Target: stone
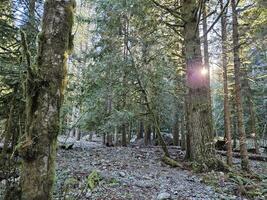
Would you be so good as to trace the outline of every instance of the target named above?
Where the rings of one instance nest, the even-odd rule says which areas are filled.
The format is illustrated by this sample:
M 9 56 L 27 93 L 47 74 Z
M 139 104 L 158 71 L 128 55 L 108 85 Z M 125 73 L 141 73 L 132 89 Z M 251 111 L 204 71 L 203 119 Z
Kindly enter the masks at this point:
M 90 198 L 92 195 L 93 194 L 89 191 L 88 191 L 85 196 L 86 198 Z
M 134 185 L 141 188 L 152 188 L 154 184 L 154 183 L 150 181 L 145 181 L 141 180 L 140 181 L 136 181 L 135 180 Z
M 166 192 L 164 192 L 160 193 L 157 197 L 157 200 L 171 200 L 171 195 L 170 194 Z
M 119 176 L 124 177 L 126 176 L 126 173 L 124 172 L 119 172 Z

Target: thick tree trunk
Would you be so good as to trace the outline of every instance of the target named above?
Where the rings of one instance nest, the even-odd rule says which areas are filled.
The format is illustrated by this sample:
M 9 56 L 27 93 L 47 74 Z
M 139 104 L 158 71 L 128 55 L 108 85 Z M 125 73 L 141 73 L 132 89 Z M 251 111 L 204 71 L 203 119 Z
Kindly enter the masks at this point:
M 224 91 L 224 121 L 225 137 L 227 148 L 227 164 L 231 166 L 232 166 L 232 143 L 231 128 L 230 113 L 228 95 L 228 84 L 227 65 L 227 50 L 226 46 L 227 36 L 227 29 L 226 12 L 223 11 L 224 5 L 224 4 L 223 0 L 221 0 L 221 12 L 223 12 L 221 20 L 221 25 L 222 45 L 222 63 L 223 71 Z
M 72 45 L 72 35 L 71 35 L 73 20 L 73 12 L 75 5 L 75 1 L 59 1 L 47 0 L 45 3 L 42 27 L 42 31 L 39 36 L 38 53 L 36 67 L 28 69 L 27 102 L 26 110 L 27 116 L 27 125 L 25 139 L 21 144 L 20 153 L 22 157 L 21 178 L 22 200 L 48 200 L 52 199 L 52 193 L 55 171 L 55 163 L 57 136 L 59 131 L 59 113 L 63 98 L 63 94 L 67 69 L 66 64 Z
M 209 103 L 209 89 L 208 85 L 207 74 L 203 73 L 202 56 L 201 57 L 200 43 L 198 27 L 198 15 L 196 14 L 198 9 L 198 4 L 196 0 L 183 0 L 182 9 L 182 17 L 184 20 L 184 38 L 187 78 L 188 93 L 186 98 L 187 130 L 187 150 L 186 154 L 188 159 L 200 163 L 204 163 L 208 165 L 212 164 L 213 160 L 215 156 L 215 150 L 213 142 L 212 131 L 212 124 L 210 115 L 211 115 Z
M 234 48 L 233 49 L 234 56 L 234 60 L 235 90 L 235 96 L 237 112 L 238 124 L 239 139 L 240 145 L 241 165 L 243 170 L 249 171 L 250 170 L 248 156 L 246 142 L 246 137 L 244 125 L 243 115 L 242 100 L 241 92 L 240 71 L 240 61 L 239 48 L 240 46 L 239 41 L 238 24 L 237 17 L 236 2 L 235 0 L 231 0 L 232 12 L 232 17 L 233 37 L 233 44 Z

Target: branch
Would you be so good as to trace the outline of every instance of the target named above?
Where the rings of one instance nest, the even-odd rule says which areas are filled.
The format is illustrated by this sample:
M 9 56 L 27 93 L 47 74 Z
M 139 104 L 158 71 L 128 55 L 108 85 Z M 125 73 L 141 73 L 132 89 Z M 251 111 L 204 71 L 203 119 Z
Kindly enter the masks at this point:
M 23 49 L 23 53 L 25 56 L 28 69 L 31 69 L 31 62 L 30 57 L 31 57 L 28 47 L 27 40 L 25 32 L 24 33 L 21 29 L 20 31 L 21 37 L 22 47 Z
M 182 6 L 177 7 L 176 9 L 172 9 L 168 7 L 158 3 L 157 1 L 153 0 L 151 0 L 156 6 L 167 11 L 169 13 L 175 17 L 182 19 L 181 16 L 180 12 L 176 11 L 182 7 Z
M 222 16 L 223 14 L 226 10 L 230 2 L 230 0 L 228 0 L 226 4 L 222 10 L 219 15 L 213 23 L 209 28 L 206 33 L 204 33 L 202 37 L 206 36 L 213 28 L 215 25 L 219 20 Z

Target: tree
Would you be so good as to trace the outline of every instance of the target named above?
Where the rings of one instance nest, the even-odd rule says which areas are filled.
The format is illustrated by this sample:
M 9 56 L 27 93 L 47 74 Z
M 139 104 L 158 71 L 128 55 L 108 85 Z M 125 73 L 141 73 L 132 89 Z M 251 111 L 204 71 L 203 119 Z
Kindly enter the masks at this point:
M 57 137 L 59 130 L 59 115 L 63 97 L 66 73 L 66 63 L 68 58 L 68 54 L 71 53 L 73 36 L 72 37 L 73 14 L 75 6 L 75 1 L 59 1 L 47 0 L 44 6 L 44 13 L 42 23 L 42 31 L 39 35 L 38 42 L 38 53 L 35 65 L 28 66 L 26 92 L 27 97 L 26 108 L 26 132 L 24 136 L 22 144 L 20 146 L 20 153 L 22 157 L 21 179 L 22 197 L 23 200 L 45 200 L 52 199 L 52 192 L 54 180 L 55 162 Z
M 227 42 L 227 20 L 226 16 L 227 10 L 223 11 L 224 4 L 224 0 L 221 0 L 220 5 L 221 3 L 221 10 L 222 14 L 221 23 L 221 27 L 222 47 L 222 61 L 223 73 L 224 93 L 224 121 L 225 137 L 227 148 L 227 164 L 231 166 L 232 166 L 232 144 L 231 127 L 230 112 L 228 96 L 228 76 L 227 71 L 228 73 L 227 66 L 227 46 L 226 48 Z
M 200 47 L 200 43 L 198 25 L 199 19 L 197 13 L 199 8 L 196 0 L 184 0 L 182 3 L 182 17 L 184 21 L 184 36 L 185 54 L 187 75 L 187 79 L 188 93 L 186 99 L 187 128 L 187 158 L 200 164 L 203 163 L 209 166 L 212 164 L 214 156 L 214 150 L 213 139 L 211 135 L 212 129 L 211 115 L 209 103 L 209 93 L 207 77 L 206 68 L 203 67 Z
M 203 3 L 203 36 L 204 58 L 204 66 L 207 70 L 207 74 L 208 90 L 209 102 L 210 110 L 210 114 L 212 111 L 211 112 L 212 107 L 211 90 L 210 85 L 210 71 L 209 52 L 208 35 L 208 30 L 207 17 L 208 19 L 207 12 L 207 1 Z M 213 128 L 212 126 L 212 132 L 211 130 L 210 134 L 213 134 Z M 210 116 L 212 122 L 212 113 Z
M 239 41 L 238 24 L 236 5 L 236 1 L 235 0 L 231 0 L 232 14 L 232 16 L 233 42 L 234 66 L 235 91 L 235 95 L 236 107 L 238 124 L 238 128 L 240 147 L 241 161 L 241 165 L 243 170 L 249 171 L 249 163 L 247 150 L 246 143 L 246 137 L 244 124 L 243 113 L 242 101 L 241 90 L 241 85 L 240 78 L 241 74 L 240 69 L 240 56 L 239 51 L 240 45 Z

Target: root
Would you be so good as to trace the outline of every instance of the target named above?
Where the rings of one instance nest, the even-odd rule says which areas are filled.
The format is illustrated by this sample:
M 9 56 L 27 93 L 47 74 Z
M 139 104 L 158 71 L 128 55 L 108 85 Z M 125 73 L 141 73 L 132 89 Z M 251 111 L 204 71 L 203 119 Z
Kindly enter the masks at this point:
M 174 168 L 183 168 L 183 166 L 175 160 L 169 157 L 165 156 L 163 157 L 162 158 L 162 162 L 163 162 L 168 165 Z

